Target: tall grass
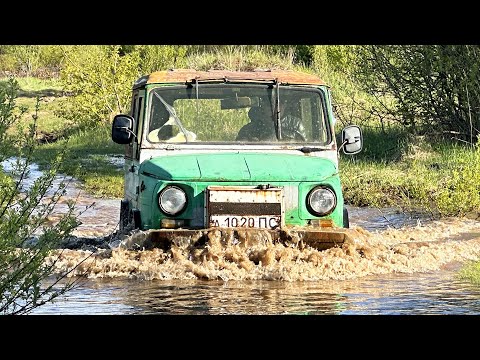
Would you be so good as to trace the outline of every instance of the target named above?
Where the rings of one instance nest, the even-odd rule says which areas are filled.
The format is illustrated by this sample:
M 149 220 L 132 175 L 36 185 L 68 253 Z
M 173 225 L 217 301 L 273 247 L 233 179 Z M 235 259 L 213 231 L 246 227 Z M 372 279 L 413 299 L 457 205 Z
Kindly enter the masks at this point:
M 35 92 L 46 93 L 50 90 L 60 92 L 63 90 L 60 80 L 56 78 L 42 79 L 30 76 L 28 77 L 20 77 L 16 78 L 17 81 L 20 88 L 19 96 L 21 96 L 25 93 Z M 1 81 L 5 79 L 0 79 Z
M 56 142 L 40 146 L 34 154 L 34 161 L 38 163 L 41 168 L 47 167 L 53 157 L 65 146 L 69 149 L 68 161 L 64 162 L 61 167 L 61 172 L 75 177 L 81 181 L 85 190 L 95 196 L 121 198 L 123 194 L 124 175 L 123 171 L 109 161 L 108 155 L 119 155 L 123 154 L 124 150 L 123 146 L 115 143 L 110 139 L 111 129 L 111 125 L 100 125 L 80 130 L 78 130 L 67 139 L 62 139 Z
M 231 45 L 229 46 L 220 46 L 209 49 L 209 51 L 195 52 L 189 55 L 186 62 L 188 68 L 204 71 L 213 69 L 247 71 L 251 71 L 255 69 L 293 69 L 295 60 L 293 51 L 289 51 L 286 56 L 280 55 L 267 46 L 249 46 Z
M 459 272 L 458 275 L 460 279 L 465 279 L 477 285 L 480 285 L 480 262 L 470 261 L 472 262 L 468 262 Z
M 37 125 L 40 133 L 56 134 L 61 133 L 65 126 L 65 121 L 56 115 L 56 111 L 61 108 L 65 99 L 59 79 L 41 79 L 33 77 L 20 77 L 15 79 L 19 87 L 16 102 L 19 111 L 22 107 L 26 110 L 22 117 L 22 122 L 27 124 L 33 121 L 32 115 L 38 116 Z M 8 78 L 0 78 L 0 89 L 7 82 Z M 36 112 L 37 98 L 39 101 L 39 108 Z M 10 129 L 12 132 L 14 129 Z
M 394 147 L 391 152 L 381 152 L 382 147 L 387 149 L 391 147 L 392 135 L 384 137 L 391 140 L 381 141 L 379 134 L 369 137 L 367 131 L 365 140 L 366 144 L 365 153 L 350 157 L 342 155 L 340 159 L 340 165 L 345 198 L 348 203 L 359 206 L 399 206 L 406 209 L 421 208 L 439 216 L 462 216 L 472 213 L 480 213 L 480 147 L 470 148 L 448 143 L 441 143 L 431 144 L 424 138 L 414 137 L 399 134 L 392 137 L 398 140 L 398 147 Z

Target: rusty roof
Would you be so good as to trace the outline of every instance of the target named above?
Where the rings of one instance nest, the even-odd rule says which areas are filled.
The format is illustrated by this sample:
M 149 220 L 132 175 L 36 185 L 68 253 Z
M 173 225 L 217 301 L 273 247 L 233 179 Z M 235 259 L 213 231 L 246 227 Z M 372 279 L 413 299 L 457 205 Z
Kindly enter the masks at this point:
M 191 83 L 197 81 L 204 81 L 227 80 L 239 81 L 243 80 L 250 81 L 277 81 L 281 83 L 313 85 L 327 85 L 320 78 L 314 75 L 302 72 L 290 70 L 267 70 L 245 71 L 212 70 L 206 71 L 198 71 L 191 69 L 176 69 L 172 70 L 154 72 L 145 77 L 138 79 L 136 85 L 140 82 L 148 84 L 157 83 Z

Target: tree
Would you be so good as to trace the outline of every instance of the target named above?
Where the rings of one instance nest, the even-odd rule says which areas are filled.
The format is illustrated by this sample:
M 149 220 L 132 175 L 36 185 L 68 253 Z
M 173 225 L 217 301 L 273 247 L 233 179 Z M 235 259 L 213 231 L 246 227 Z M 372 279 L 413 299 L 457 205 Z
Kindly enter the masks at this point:
M 33 123 L 26 128 L 17 122 L 24 110 L 18 108 L 15 103 L 18 89 L 18 85 L 14 79 L 0 84 L 0 314 L 17 314 L 26 313 L 64 293 L 74 285 L 75 281 L 68 281 L 61 285 L 59 283 L 68 273 L 54 274 L 55 256 L 52 252 L 79 224 L 74 212 L 74 204 L 69 202 L 69 209 L 56 224 L 49 223 L 48 218 L 65 191 L 66 182 L 62 181 L 56 189 L 51 186 L 66 151 L 60 153 L 47 171 L 34 181 L 27 183 L 31 155 L 35 149 L 36 114 Z M 43 286 L 45 279 L 54 279 L 50 286 Z M 53 261 L 46 263 L 46 259 L 53 256 Z M 15 158 L 10 157 L 15 154 Z
M 356 67 L 358 83 L 363 85 L 366 91 L 378 98 L 386 110 L 396 117 L 397 121 L 412 133 L 459 140 L 474 145 L 480 133 L 480 89 L 478 85 L 480 80 L 480 47 L 475 45 L 398 45 L 394 46 L 372 46 L 358 47 L 357 59 L 360 66 Z M 386 106 L 384 99 L 395 99 L 393 106 Z
M 65 92 L 69 95 L 63 108 L 58 115 L 72 121 L 74 125 L 92 125 L 110 122 L 116 114 L 129 112 L 131 98 L 131 89 L 135 80 L 140 76 L 139 65 L 141 56 L 137 50 L 125 54 L 120 45 L 83 45 L 81 46 L 61 46 L 64 53 L 64 62 L 60 74 Z

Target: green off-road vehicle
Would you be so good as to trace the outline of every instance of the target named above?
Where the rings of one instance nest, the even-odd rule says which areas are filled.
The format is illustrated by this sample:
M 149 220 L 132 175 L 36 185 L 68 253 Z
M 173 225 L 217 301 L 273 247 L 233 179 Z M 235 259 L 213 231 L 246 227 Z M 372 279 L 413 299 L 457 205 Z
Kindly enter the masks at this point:
M 348 235 L 349 220 L 343 197 L 338 165 L 338 153 L 341 149 L 347 154 L 355 154 L 362 149 L 362 134 L 359 126 L 351 125 L 342 130 L 341 143 L 337 144 L 334 128 L 335 121 L 329 87 L 320 79 L 314 75 L 293 71 L 264 70 L 247 72 L 225 71 L 198 71 L 185 69 L 155 72 L 134 82 L 131 111 L 130 115 L 117 115 L 113 121 L 112 138 L 116 143 L 125 144 L 125 189 L 120 212 L 120 228 L 140 229 L 149 234 L 151 239 L 164 244 L 181 240 L 196 244 L 206 242 L 212 232 L 221 233 L 234 240 L 262 232 L 274 241 L 293 241 L 323 249 L 342 244 Z

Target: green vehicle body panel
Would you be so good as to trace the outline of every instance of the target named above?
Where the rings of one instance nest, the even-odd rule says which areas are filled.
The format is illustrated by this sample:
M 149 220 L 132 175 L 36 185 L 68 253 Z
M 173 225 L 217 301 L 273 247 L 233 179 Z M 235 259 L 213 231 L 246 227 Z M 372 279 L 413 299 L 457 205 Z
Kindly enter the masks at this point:
M 240 153 L 222 153 L 213 154 L 177 155 L 166 157 L 153 158 L 144 162 L 139 168 L 140 180 L 143 184 L 139 199 L 140 210 L 142 215 L 142 228 L 147 229 L 159 228 L 161 219 L 167 217 L 160 210 L 158 203 L 158 196 L 162 189 L 168 185 L 177 185 L 187 193 L 188 203 L 184 212 L 174 218 L 190 221 L 194 219 L 194 215 L 202 212 L 205 206 L 204 191 L 209 185 L 242 186 L 269 185 L 275 187 L 298 187 L 298 206 L 293 208 L 287 208 L 285 214 L 285 225 L 307 226 L 309 220 L 322 219 L 331 219 L 336 226 L 341 227 L 343 220 L 343 200 L 340 181 L 336 167 L 330 160 L 317 157 L 307 157 L 303 155 Z M 309 212 L 306 205 L 306 199 L 309 192 L 318 185 L 328 186 L 335 191 L 337 198 L 337 206 L 332 213 L 324 217 L 316 217 Z
M 251 153 L 208 153 L 210 154 L 180 155 L 175 155 L 167 157 L 159 157 L 143 162 L 138 172 L 152 174 L 160 180 L 211 181 L 217 182 L 232 181 L 274 182 L 303 181 L 320 181 L 337 173 L 336 167 L 330 160 L 317 157 L 309 157 L 302 155 Z

